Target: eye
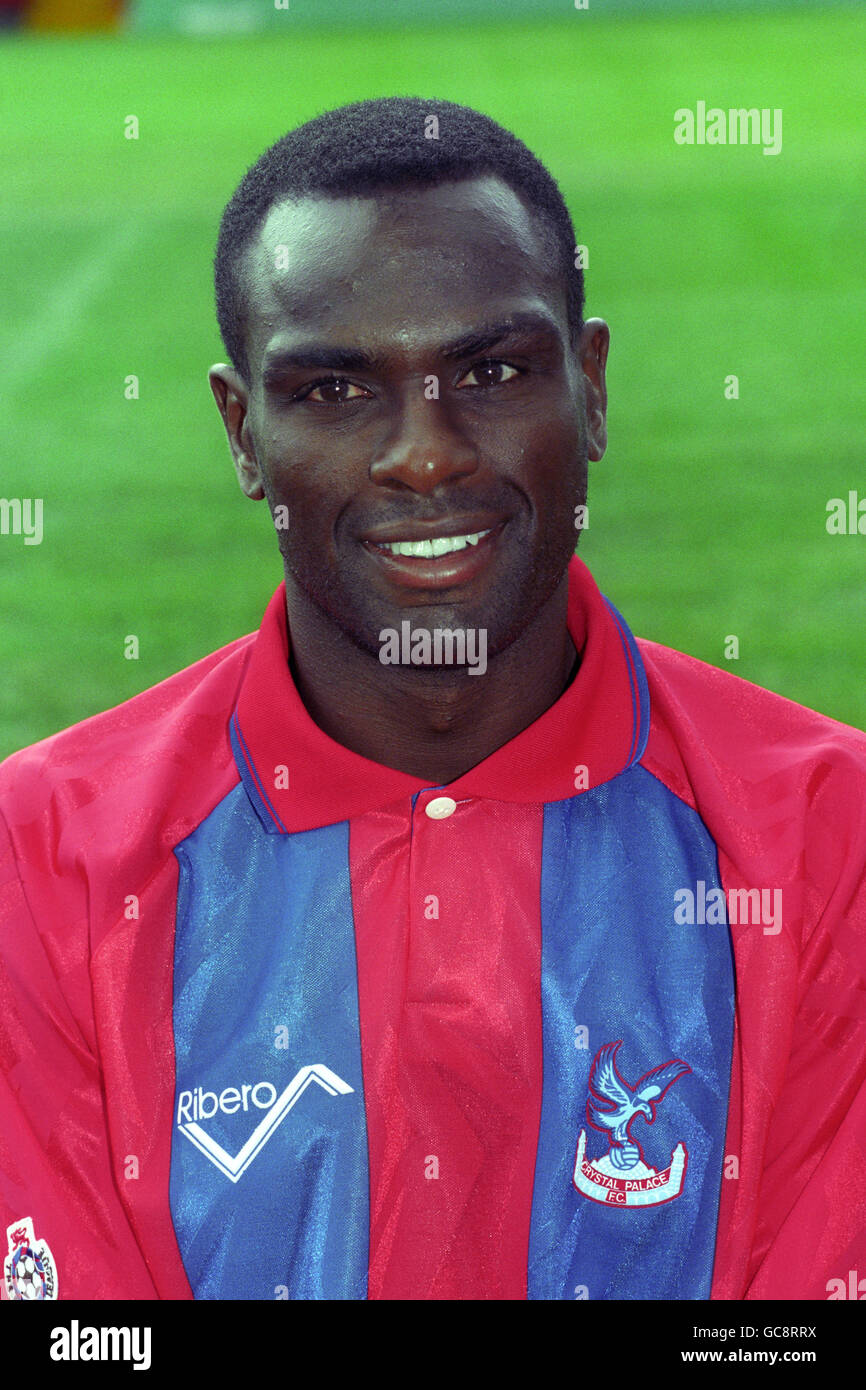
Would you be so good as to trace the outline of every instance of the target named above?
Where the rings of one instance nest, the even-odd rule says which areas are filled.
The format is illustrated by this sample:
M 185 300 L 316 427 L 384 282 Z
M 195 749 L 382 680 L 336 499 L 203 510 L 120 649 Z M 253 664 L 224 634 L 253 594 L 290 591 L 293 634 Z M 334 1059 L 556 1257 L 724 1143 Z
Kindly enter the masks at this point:
M 296 399 L 336 405 L 355 399 L 366 397 L 370 394 L 345 378 L 330 377 L 319 381 L 297 395 Z
M 463 386 L 486 387 L 501 385 L 519 375 L 518 370 L 505 362 L 492 360 L 475 364 L 458 382 L 458 389 Z

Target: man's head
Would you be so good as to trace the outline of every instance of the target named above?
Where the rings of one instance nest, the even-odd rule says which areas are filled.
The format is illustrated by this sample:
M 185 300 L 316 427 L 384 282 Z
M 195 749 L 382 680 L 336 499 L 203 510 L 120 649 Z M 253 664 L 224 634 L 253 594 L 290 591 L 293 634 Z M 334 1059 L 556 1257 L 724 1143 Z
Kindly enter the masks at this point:
M 246 252 L 271 208 L 280 201 L 315 195 L 330 198 L 387 195 L 398 189 L 431 188 L 442 182 L 493 175 L 509 186 L 531 211 L 547 238 L 547 254 L 560 268 L 569 324 L 575 341 L 582 327 L 584 288 L 582 269 L 575 267 L 575 239 L 570 215 L 554 178 L 519 138 L 479 111 L 449 102 L 411 97 L 389 97 L 359 102 L 328 112 L 285 134 L 250 167 L 223 212 L 214 262 L 217 318 L 228 357 L 249 387 L 251 380 L 246 336 L 247 298 L 243 264 Z
M 285 566 L 289 612 L 313 606 L 339 636 L 374 656 L 380 652 L 379 632 L 409 617 L 415 625 L 485 628 L 489 657 L 511 644 L 562 586 L 577 537 L 573 512 L 586 498 L 586 461 L 604 453 L 606 325 L 582 320 L 583 288 L 571 221 L 553 178 L 518 139 L 478 112 L 444 102 L 389 97 L 330 112 L 283 137 L 250 169 L 224 212 L 216 255 L 217 314 L 232 366 L 212 368 L 211 384 L 225 424 L 242 489 L 252 498 L 268 497 Z M 483 532 L 491 536 L 447 559 L 394 561 L 386 543 Z

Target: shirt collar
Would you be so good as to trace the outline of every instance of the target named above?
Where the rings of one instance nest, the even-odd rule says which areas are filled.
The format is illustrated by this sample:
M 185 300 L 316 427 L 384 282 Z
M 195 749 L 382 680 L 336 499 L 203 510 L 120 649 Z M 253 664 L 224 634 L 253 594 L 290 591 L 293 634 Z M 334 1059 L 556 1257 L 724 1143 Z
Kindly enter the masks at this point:
M 649 731 L 649 698 L 643 666 L 634 638 L 619 613 L 600 592 L 586 566 L 576 555 L 569 564 L 567 625 L 581 660 L 577 675 L 558 700 L 533 723 L 463 775 L 447 784 L 447 794 L 457 800 L 484 798 L 506 802 L 539 803 L 562 800 L 605 782 L 640 760 Z M 231 723 L 232 744 L 240 777 L 267 832 L 290 833 L 341 822 L 412 796 L 435 785 L 369 760 L 337 743 L 312 720 L 299 695 L 290 672 L 284 582 L 270 600 L 253 647 Z

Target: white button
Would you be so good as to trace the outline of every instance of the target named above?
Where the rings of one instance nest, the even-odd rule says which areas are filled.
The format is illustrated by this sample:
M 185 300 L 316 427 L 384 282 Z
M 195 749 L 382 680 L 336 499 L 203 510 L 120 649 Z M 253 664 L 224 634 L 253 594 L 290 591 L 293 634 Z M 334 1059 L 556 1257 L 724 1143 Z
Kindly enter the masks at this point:
M 433 819 L 444 819 L 452 815 L 456 807 L 456 801 L 449 797 L 445 796 L 441 796 L 435 798 L 428 803 L 425 808 L 427 816 Z

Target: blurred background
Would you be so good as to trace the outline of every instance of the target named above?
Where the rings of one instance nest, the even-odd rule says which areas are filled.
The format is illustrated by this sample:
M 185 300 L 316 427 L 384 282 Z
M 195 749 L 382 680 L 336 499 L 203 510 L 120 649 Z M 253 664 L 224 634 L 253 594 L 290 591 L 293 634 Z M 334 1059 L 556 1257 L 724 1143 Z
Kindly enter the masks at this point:
M 0 367 L 0 499 L 43 499 L 42 544 L 0 533 L 0 756 L 117 703 L 257 626 L 282 570 L 266 510 L 241 497 L 206 374 L 224 356 L 213 311 L 212 258 L 221 211 L 248 165 L 289 127 L 341 102 L 394 93 L 447 98 L 483 109 L 523 138 L 559 180 L 587 253 L 587 311 L 611 323 L 609 452 L 590 472 L 590 522 L 578 550 L 636 633 L 678 648 L 858 727 L 866 725 L 866 535 L 827 533 L 829 499 L 866 498 L 862 431 L 866 334 L 863 244 L 866 139 L 862 100 L 866 21 L 862 5 L 691 3 L 686 0 L 495 0 L 137 0 L 0 0 L 0 124 L 2 147 Z M 783 150 L 767 157 L 760 146 L 683 146 L 673 140 L 675 110 L 706 106 L 783 109 Z M 130 634 L 139 638 L 138 660 L 124 657 Z

